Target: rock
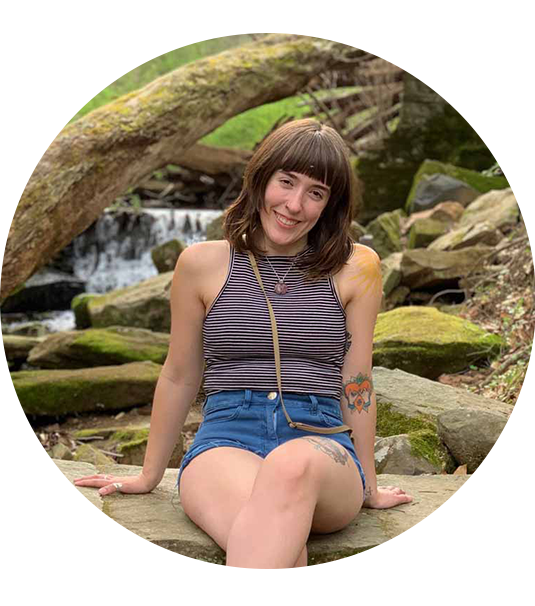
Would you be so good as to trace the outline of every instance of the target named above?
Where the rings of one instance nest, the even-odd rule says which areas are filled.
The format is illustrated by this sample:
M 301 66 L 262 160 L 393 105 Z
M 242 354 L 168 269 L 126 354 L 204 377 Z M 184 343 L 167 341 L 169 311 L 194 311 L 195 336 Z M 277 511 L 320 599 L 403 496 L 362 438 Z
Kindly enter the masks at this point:
M 401 421 L 408 423 L 414 419 L 424 418 L 436 424 L 438 416 L 444 412 L 465 409 L 495 413 L 507 420 L 514 406 L 500 401 L 476 395 L 464 389 L 460 389 L 405 372 L 398 369 L 392 370 L 379 366 L 374 366 L 372 374 L 378 409 L 378 418 L 381 417 L 382 429 L 376 433 L 382 436 L 408 433 L 414 429 L 421 429 L 421 425 L 413 426 L 400 426 Z
M 61 415 L 78 412 L 113 410 L 120 410 L 152 402 L 155 389 L 162 367 L 152 362 L 135 362 L 118 366 L 109 366 L 75 370 L 38 370 L 14 372 L 11 376 L 17 395 L 25 413 L 29 415 Z
M 435 379 L 443 373 L 456 373 L 481 359 L 490 359 L 499 354 L 504 343 L 500 336 L 488 333 L 469 321 L 441 312 L 431 307 L 410 306 L 398 308 L 379 314 L 375 325 L 373 347 L 373 364 L 392 369 L 398 368 L 419 376 Z
M 171 319 L 170 314 L 170 289 L 174 272 L 167 272 L 134 285 L 91 298 L 87 303 L 87 310 L 92 327 L 122 326 L 144 328 L 157 332 L 170 332 Z
M 395 308 L 402 306 L 405 301 L 410 293 L 411 292 L 409 288 L 405 286 L 398 286 L 392 290 L 390 294 L 383 299 L 381 309 L 380 311 L 383 312 L 389 311 Z
M 401 261 L 401 269 L 402 275 L 401 284 L 413 289 L 450 288 L 456 288 L 459 280 L 467 275 L 477 264 L 483 256 L 491 252 L 493 248 L 483 245 L 466 247 L 461 250 L 449 251 L 422 249 L 407 250 L 403 254 Z
M 477 245 L 496 246 L 503 238 L 502 233 L 488 222 L 485 222 L 457 228 L 441 236 L 429 244 L 428 250 L 457 250 Z
M 185 244 L 175 239 L 156 247 L 151 250 L 151 257 L 159 273 L 174 271 L 178 258 L 185 248 Z
M 212 241 L 215 240 L 220 240 L 224 239 L 223 225 L 223 221 L 224 217 L 223 214 L 214 219 L 207 225 L 206 232 L 206 240 Z
M 467 465 L 468 473 L 473 473 L 482 462 L 496 442 L 504 428 L 507 420 L 500 414 L 478 410 L 460 409 L 445 412 L 439 415 L 437 419 L 438 434 L 453 456 L 458 465 Z
M 426 457 L 422 452 L 421 445 L 426 443 L 421 438 L 419 439 L 418 432 L 414 432 L 412 441 L 410 434 L 405 434 L 378 439 L 375 444 L 375 460 L 376 472 L 379 474 L 395 474 L 410 475 L 433 474 L 439 473 L 443 470 L 444 466 L 440 460 L 436 457 L 434 449 L 430 449 L 429 455 Z
M 31 427 L 23 421 L 9 417 L 0 417 L 0 450 L 11 452 L 16 452 L 25 446 L 30 443 L 30 436 L 32 432 Z
M 55 459 L 66 460 L 73 460 L 73 455 L 69 448 L 65 445 L 63 443 L 59 442 L 52 447 L 48 452 L 51 458 Z
M 406 234 L 410 229 L 414 222 L 420 219 L 434 219 L 450 226 L 459 221 L 464 211 L 463 205 L 457 202 L 446 201 L 440 203 L 436 206 L 430 209 L 412 213 L 402 227 L 402 234 Z
M 0 453 L 0 480 L 2 487 L 2 515 L 0 519 L 0 550 L 12 549 L 24 557 L 28 548 L 44 553 L 74 557 L 85 551 L 120 568 L 153 569 L 225 568 L 225 552 L 184 514 L 176 490 L 177 470 L 167 469 L 161 483 L 148 494 L 114 494 L 102 500 L 96 489 L 76 487 L 72 482 L 75 477 L 103 472 L 89 464 Z M 534 491 L 514 478 L 477 475 L 425 475 L 412 476 L 384 474 L 377 477 L 379 486 L 396 485 L 415 497 L 413 502 L 390 509 L 362 509 L 355 520 L 341 531 L 325 535 L 311 534 L 307 542 L 310 568 L 519 568 L 535 566 L 535 544 Z M 141 467 L 114 465 L 105 472 L 123 476 L 140 474 Z
M 2 312 L 6 313 L 21 312 L 34 312 L 70 309 L 72 298 L 85 291 L 85 283 L 69 274 L 48 268 L 44 268 L 30 277 L 21 288 L 2 302 Z
M 98 449 L 88 444 L 81 444 L 76 450 L 73 461 L 80 462 L 90 463 L 98 468 L 109 466 L 111 466 L 116 462 L 112 458 L 106 455 Z
M 415 212 L 431 208 L 444 201 L 457 201 L 465 207 L 478 196 L 478 192 L 464 182 L 445 174 L 436 173 L 431 175 L 423 174 L 418 182 L 413 196 L 411 202 L 411 212 Z
M 350 234 L 353 239 L 358 243 L 360 238 L 368 233 L 366 228 L 361 225 L 356 221 L 352 221 L 351 225 L 350 226 Z
M 381 267 L 383 290 L 384 296 L 388 296 L 399 284 L 401 280 L 401 264 L 402 252 L 397 252 L 389 255 L 381 261 Z
M 425 248 L 435 240 L 446 233 L 449 229 L 448 224 L 429 218 L 424 218 L 414 222 L 410 230 L 407 245 L 409 249 L 420 248 Z
M 71 369 L 124 364 L 139 361 L 151 361 L 157 364 L 163 364 L 167 356 L 170 337 L 168 333 L 160 333 L 140 328 L 132 328 L 121 326 L 113 326 L 108 328 L 96 329 L 88 329 L 81 331 L 65 331 L 53 334 L 38 343 L 32 350 L 27 361 L 34 367 L 45 369 Z
M 433 206 L 443 201 L 457 201 L 465 207 L 479 195 L 494 189 L 504 189 L 508 187 L 508 183 L 505 177 L 486 176 L 476 171 L 433 160 L 425 160 L 420 166 L 413 179 L 412 186 L 405 205 L 405 211 L 409 216 L 412 212 L 426 209 L 414 204 L 414 199 L 419 189 L 420 182 L 433 177 L 430 183 L 431 191 L 422 199 L 427 205 Z M 454 186 L 454 180 L 463 184 L 464 188 L 457 184 L 458 189 L 458 197 L 452 197 L 445 194 L 447 190 L 441 187 L 441 183 L 447 182 Z M 446 179 L 433 175 L 443 175 Z M 455 188 L 449 191 L 454 192 Z
M 485 222 L 491 224 L 494 228 L 502 231 L 517 224 L 520 217 L 520 211 L 515 197 L 511 189 L 507 188 L 502 190 L 492 190 L 485 194 L 480 196 L 466 208 L 459 222 L 459 227 L 472 226 Z
M 42 337 L 29 337 L 16 335 L 4 334 L 3 337 L 3 342 L 6 355 L 8 362 L 20 363 L 26 361 L 29 354 L 32 349 L 41 343 L 45 339 Z
M 368 234 L 373 235 L 373 247 L 382 260 L 387 257 L 392 253 L 401 251 L 401 243 L 400 239 L 401 229 L 401 218 L 405 216 L 402 210 L 393 211 L 381 214 L 367 225 Z
M 87 293 L 83 293 L 73 298 L 71 302 L 71 308 L 75 316 L 75 324 L 78 329 L 83 329 L 91 327 L 91 317 L 88 310 L 88 304 L 92 299 L 100 297 L 102 295 Z
M 132 429 L 123 429 L 111 436 L 111 440 L 116 440 L 120 442 L 117 447 L 117 453 L 123 455 L 120 460 L 120 464 L 138 465 L 142 466 L 144 462 L 149 433 L 149 429 L 142 429 L 138 430 Z M 167 466 L 170 468 L 179 468 L 183 457 L 183 451 L 182 434 L 180 434 L 174 448 Z

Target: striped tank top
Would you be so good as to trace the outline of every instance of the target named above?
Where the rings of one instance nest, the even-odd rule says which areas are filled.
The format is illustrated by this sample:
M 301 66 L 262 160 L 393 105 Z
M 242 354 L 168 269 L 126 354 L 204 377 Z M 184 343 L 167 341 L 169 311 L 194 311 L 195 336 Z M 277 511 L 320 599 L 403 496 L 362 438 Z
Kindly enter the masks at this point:
M 270 256 L 269 261 L 288 287 L 288 292 L 283 295 L 275 294 L 274 289 L 278 281 L 275 273 L 264 256 L 257 259 L 259 271 L 274 312 L 277 323 L 281 361 L 282 388 L 284 392 L 319 394 L 326 397 L 341 398 L 342 370 L 346 346 L 346 315 L 335 289 L 331 275 L 312 282 L 305 282 L 303 271 L 294 266 L 290 269 L 293 261 L 312 252 L 310 247 L 295 256 Z M 203 324 L 203 341 L 205 362 L 204 389 L 207 396 L 220 391 L 244 389 L 278 391 L 271 325 L 267 303 L 246 253 L 238 253 L 231 244 L 229 267 L 225 283 L 211 306 Z

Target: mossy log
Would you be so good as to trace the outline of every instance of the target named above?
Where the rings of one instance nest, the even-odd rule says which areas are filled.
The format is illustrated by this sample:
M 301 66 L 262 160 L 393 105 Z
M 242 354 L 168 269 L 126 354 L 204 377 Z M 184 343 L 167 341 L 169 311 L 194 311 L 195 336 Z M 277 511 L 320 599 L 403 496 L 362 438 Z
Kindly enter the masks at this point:
M 132 92 L 68 125 L 50 145 L 31 176 L 16 210 L 5 249 L 0 295 L 1 302 L 17 287 L 88 227 L 113 200 L 154 170 L 173 161 L 196 142 L 234 116 L 252 108 L 293 95 L 319 73 L 328 69 L 349 65 L 362 51 L 333 41 L 296 35 L 273 34 L 251 44 L 191 63 L 157 79 L 139 91 Z

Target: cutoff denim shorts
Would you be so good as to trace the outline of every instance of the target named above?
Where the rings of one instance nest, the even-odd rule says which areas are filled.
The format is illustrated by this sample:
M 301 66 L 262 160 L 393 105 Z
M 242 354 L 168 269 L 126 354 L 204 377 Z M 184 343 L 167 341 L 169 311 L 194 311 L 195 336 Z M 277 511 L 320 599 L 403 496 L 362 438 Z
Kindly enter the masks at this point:
M 277 392 L 247 390 L 217 392 L 207 397 L 203 405 L 203 420 L 190 447 L 184 456 L 178 473 L 177 486 L 179 491 L 181 474 L 194 457 L 211 448 L 227 446 L 245 449 L 264 458 L 276 447 L 293 439 L 306 436 L 318 436 L 331 438 L 343 446 L 348 452 L 355 462 L 363 483 L 363 493 L 365 489 L 365 476 L 348 431 L 332 434 L 320 434 L 289 427 Z M 283 392 L 284 404 L 290 417 L 294 421 L 321 427 L 331 427 L 343 424 L 340 402 L 336 399 L 323 396 Z

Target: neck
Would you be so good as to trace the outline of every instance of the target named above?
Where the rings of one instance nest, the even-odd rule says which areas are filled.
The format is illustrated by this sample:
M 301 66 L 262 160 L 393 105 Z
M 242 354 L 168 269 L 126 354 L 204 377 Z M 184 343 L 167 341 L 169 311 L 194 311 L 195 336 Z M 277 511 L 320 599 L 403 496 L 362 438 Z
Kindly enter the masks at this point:
M 305 250 L 308 246 L 307 238 L 287 245 L 279 245 L 269 241 L 263 236 L 259 240 L 260 247 L 264 252 L 263 254 L 267 256 L 296 256 Z

